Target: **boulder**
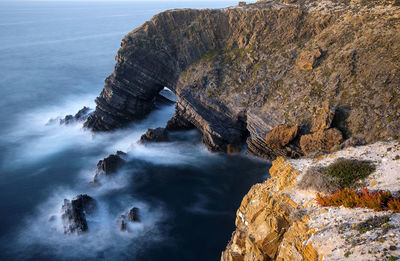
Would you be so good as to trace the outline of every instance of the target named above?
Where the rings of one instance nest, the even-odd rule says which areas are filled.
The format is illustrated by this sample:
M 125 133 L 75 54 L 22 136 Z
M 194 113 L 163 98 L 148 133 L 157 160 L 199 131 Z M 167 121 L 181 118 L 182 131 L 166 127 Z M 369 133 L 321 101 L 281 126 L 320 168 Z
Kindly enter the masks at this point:
M 300 54 L 298 59 L 297 64 L 300 70 L 309 71 L 316 67 L 318 59 L 322 56 L 322 54 L 319 48 L 317 48 L 310 51 L 304 51 L 301 53 Z
M 293 125 L 286 124 L 282 125 L 279 125 L 275 127 L 269 132 L 266 135 L 265 142 L 266 140 L 267 145 L 269 145 L 273 147 L 280 148 L 284 147 L 297 137 L 299 129 L 297 125 Z
M 121 151 L 117 151 L 117 153 L 116 154 L 112 154 L 102 160 L 99 161 L 95 172 L 94 181 L 96 184 L 101 176 L 108 176 L 117 172 L 117 171 L 125 162 L 126 161 L 120 157 L 126 155 L 127 154 Z
M 149 142 L 158 142 L 169 141 L 168 132 L 165 128 L 157 128 L 155 129 L 148 129 L 145 134 L 141 136 L 139 143 L 143 143 L 142 144 Z
M 326 103 L 326 105 L 317 109 L 314 115 L 312 122 L 311 132 L 315 133 L 321 130 L 328 129 L 331 127 L 332 122 L 335 115 L 335 109 L 330 107 Z
M 335 145 L 339 145 L 343 140 L 342 133 L 336 128 L 321 130 L 315 133 L 310 134 L 301 136 L 300 141 L 300 146 L 304 153 L 307 154 L 318 151 L 321 152 L 329 152 Z
M 88 226 L 86 218 L 86 214 L 90 215 L 94 213 L 97 208 L 97 205 L 95 200 L 89 196 L 85 194 L 81 194 L 71 200 L 65 199 L 62 208 L 63 215 L 62 213 L 63 229 L 65 234 L 75 233 L 79 234 L 88 230 Z

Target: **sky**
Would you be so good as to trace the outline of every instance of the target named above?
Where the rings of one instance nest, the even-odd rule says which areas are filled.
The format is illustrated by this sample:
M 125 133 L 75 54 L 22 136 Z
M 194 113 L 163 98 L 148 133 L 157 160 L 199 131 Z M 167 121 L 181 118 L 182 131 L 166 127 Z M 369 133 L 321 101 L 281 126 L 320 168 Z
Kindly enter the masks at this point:
M 239 0 L 238 1 L 232 0 L 8 0 L 2 1 L 0 0 L 0 2 L 28 2 L 26 1 L 33 2 L 239 2 Z M 248 0 L 244 2 L 251 3 L 257 2 L 257 0 Z
M 23 2 L 27 1 L 32 2 L 80 2 L 239 2 L 239 0 L 238 1 L 226 0 L 15 0 L 15 2 Z M 257 0 L 248 0 L 244 2 L 251 3 L 257 2 Z M 14 1 L 6 0 L 3 2 L 12 2 Z M 1 3 L 3 1 L 1 0 L 0 0 Z

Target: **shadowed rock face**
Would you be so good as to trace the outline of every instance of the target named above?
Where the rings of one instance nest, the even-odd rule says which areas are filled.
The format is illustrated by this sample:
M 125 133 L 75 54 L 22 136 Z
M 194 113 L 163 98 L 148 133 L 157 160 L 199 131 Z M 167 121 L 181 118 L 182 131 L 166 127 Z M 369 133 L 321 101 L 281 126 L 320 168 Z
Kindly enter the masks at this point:
M 65 199 L 62 208 L 62 212 L 63 212 L 62 216 L 64 232 L 66 234 L 75 233 L 79 234 L 88 230 L 88 226 L 86 218 L 86 214 L 92 214 L 96 210 L 97 206 L 96 201 L 88 195 L 84 194 L 85 195 L 80 195 L 71 200 Z
M 97 164 L 94 178 L 93 182 L 96 183 L 103 177 L 106 177 L 116 173 L 120 167 L 122 167 L 125 163 L 125 161 L 122 157 L 126 155 L 127 154 L 121 151 L 117 151 L 116 154 L 112 154 L 102 160 L 100 160 Z
M 174 10 L 161 13 L 127 35 L 123 40 L 116 58 L 117 62 L 114 72 L 106 79 L 105 87 L 96 101 L 96 110 L 84 125 L 95 131 L 104 131 L 121 127 L 131 121 L 143 118 L 153 109 L 155 96 L 165 85 L 178 96 L 174 118 L 168 124 L 167 129 L 174 129 L 195 127 L 203 133 L 203 142 L 213 151 L 226 151 L 228 147 L 247 143 L 249 152 L 265 158 L 272 158 L 278 155 L 299 155 L 299 142 L 295 141 L 278 150 L 266 143 L 265 137 L 275 126 L 287 124 L 300 126 L 299 137 L 319 128 L 326 129 L 329 125 L 340 130 L 345 138 L 356 136 L 369 142 L 396 137 L 400 132 L 400 104 L 398 98 L 400 94 L 400 46 L 399 19 L 400 7 L 388 5 L 387 1 L 364 4 L 360 1 L 351 1 L 350 5 L 344 1 L 323 1 L 307 1 L 266 2 L 216 10 Z M 335 113 L 326 110 L 327 120 L 311 127 L 313 118 L 325 113 L 317 110 L 324 107 L 335 108 Z

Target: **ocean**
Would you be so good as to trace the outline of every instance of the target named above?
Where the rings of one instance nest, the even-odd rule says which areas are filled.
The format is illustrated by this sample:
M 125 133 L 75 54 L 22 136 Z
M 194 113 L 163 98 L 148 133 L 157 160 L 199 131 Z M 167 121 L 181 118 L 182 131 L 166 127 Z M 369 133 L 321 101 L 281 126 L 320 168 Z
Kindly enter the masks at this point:
M 251 185 L 267 178 L 269 163 L 243 154 L 231 155 L 210 152 L 202 145 L 200 133 L 194 130 L 172 134 L 174 141 L 145 145 L 136 143 L 147 128 L 163 127 L 174 112 L 174 105 L 158 107 L 145 119 L 113 132 L 94 134 L 82 128 L 82 123 L 63 125 L 48 120 L 75 113 L 84 106 L 95 108 L 94 99 L 102 90 L 105 78 L 112 72 L 115 64 L 114 58 L 123 36 L 159 12 L 174 8 L 218 8 L 237 4 L 236 1 L 223 2 L 30 2 L 0 2 L 0 214 L 0 260 L 218 260 L 234 229 L 236 211 Z M 80 194 L 88 194 L 98 202 L 98 211 L 88 219 L 89 232 L 78 235 L 64 235 L 61 222 L 61 208 L 64 199 L 71 199 Z M 118 150 L 127 152 L 127 164 L 115 175 L 100 186 L 91 186 L 97 162 Z M 120 231 L 118 222 L 120 215 L 134 206 L 139 208 L 141 221 L 131 226 L 130 233 Z

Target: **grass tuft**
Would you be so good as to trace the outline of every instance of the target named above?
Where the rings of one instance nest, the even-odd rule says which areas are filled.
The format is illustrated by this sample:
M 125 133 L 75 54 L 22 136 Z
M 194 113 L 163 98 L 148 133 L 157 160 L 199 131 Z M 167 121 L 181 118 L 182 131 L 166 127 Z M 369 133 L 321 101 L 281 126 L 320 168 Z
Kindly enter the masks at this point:
M 367 161 L 363 161 L 347 159 L 340 159 L 335 162 L 323 170 L 323 173 L 329 177 L 335 180 L 336 183 L 342 188 L 352 188 L 357 187 L 359 181 L 367 177 L 375 171 L 375 166 L 371 162 Z

